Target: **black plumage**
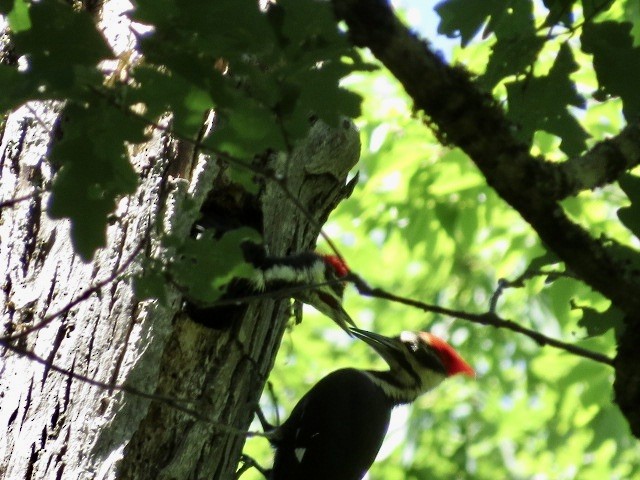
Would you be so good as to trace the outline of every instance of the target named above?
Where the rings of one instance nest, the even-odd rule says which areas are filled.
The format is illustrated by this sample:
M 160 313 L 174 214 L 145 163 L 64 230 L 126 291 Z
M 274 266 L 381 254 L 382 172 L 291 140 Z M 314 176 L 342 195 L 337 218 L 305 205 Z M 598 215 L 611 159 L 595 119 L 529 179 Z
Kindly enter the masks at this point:
M 438 385 L 447 377 L 458 374 L 474 376 L 474 371 L 447 342 L 428 332 L 402 332 L 398 337 L 389 337 L 351 327 L 351 333 L 365 342 L 384 358 L 391 369 L 385 371 L 363 370 L 348 368 L 337 370 L 324 377 L 305 394 L 282 426 L 272 429 L 270 440 L 276 449 L 273 467 L 269 474 L 269 480 L 361 480 L 375 459 L 388 429 L 391 412 L 395 406 L 414 401 L 417 397 Z
M 364 371 L 348 368 L 332 372 L 321 380 L 300 400 L 287 420 L 277 431 L 277 437 L 271 441 L 277 449 L 270 478 L 274 480 L 358 480 L 362 478 L 374 460 L 385 436 L 394 402 L 385 395 L 381 388 L 375 385 Z

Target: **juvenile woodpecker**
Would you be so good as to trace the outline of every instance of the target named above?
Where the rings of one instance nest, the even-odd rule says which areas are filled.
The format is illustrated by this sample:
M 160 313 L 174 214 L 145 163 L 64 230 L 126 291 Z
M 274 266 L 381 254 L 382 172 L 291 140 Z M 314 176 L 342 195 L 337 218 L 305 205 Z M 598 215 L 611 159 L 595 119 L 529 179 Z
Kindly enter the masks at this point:
M 255 267 L 255 273 L 252 279 L 254 289 L 258 291 L 275 292 L 281 291 L 288 292 L 291 297 L 301 302 L 312 306 L 317 310 L 333 320 L 349 334 L 349 325 L 356 327 L 354 322 L 342 306 L 342 301 L 345 285 L 340 279 L 346 277 L 349 272 L 345 263 L 338 256 L 328 255 L 323 255 L 313 252 L 305 252 L 285 257 L 273 257 L 267 256 L 262 246 L 246 241 L 242 246 L 245 259 Z
M 360 480 L 371 466 L 380 448 L 389 425 L 391 411 L 395 406 L 412 402 L 421 394 L 435 387 L 447 377 L 459 374 L 474 376 L 474 371 L 448 343 L 430 333 L 405 331 L 393 338 L 358 329 L 352 328 L 351 332 L 375 349 L 389 365 L 390 370 L 384 371 L 362 370 L 347 368 L 334 371 L 319 381 L 298 403 L 287 420 L 279 427 L 273 429 L 270 439 L 275 448 L 274 464 L 269 474 L 269 480 Z
M 255 270 L 251 278 L 233 282 L 223 300 L 229 300 L 259 293 L 269 293 L 285 295 L 312 306 L 335 322 L 350 335 L 349 325 L 356 327 L 354 322 L 342 306 L 342 298 L 344 290 L 344 278 L 349 272 L 345 263 L 336 256 L 319 254 L 314 252 L 305 252 L 284 257 L 267 256 L 263 246 L 250 242 L 244 242 L 241 246 L 245 260 L 253 266 Z M 215 323 L 210 320 L 215 316 L 217 307 L 201 307 L 188 303 L 185 310 L 193 320 L 206 325 Z

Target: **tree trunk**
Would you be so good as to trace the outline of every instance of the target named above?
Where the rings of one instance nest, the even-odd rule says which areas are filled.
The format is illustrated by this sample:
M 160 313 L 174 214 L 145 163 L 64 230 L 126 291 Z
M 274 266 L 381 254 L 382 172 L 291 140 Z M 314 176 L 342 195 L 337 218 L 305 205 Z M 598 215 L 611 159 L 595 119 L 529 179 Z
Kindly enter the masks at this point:
M 185 214 L 183 199 L 190 197 L 200 204 L 209 193 L 209 202 L 226 193 L 229 182 L 220 163 L 170 138 L 165 132 L 156 128 L 149 143 L 131 149 L 131 160 L 141 178 L 136 194 L 121 200 L 107 233 L 107 247 L 99 251 L 91 263 L 84 263 L 73 253 L 67 221 L 52 221 L 45 213 L 54 170 L 46 159 L 60 107 L 52 103 L 26 105 L 8 118 L 1 138 L 0 177 L 0 200 L 26 198 L 0 211 L 0 303 L 2 310 L 2 336 L 17 336 L 46 319 L 46 326 L 14 340 L 0 350 L 0 478 L 50 479 L 75 478 L 191 479 L 232 478 L 245 437 L 237 432 L 246 430 L 280 344 L 289 315 L 289 301 L 266 300 L 250 304 L 243 317 L 224 330 L 211 330 L 192 322 L 178 311 L 182 300 L 177 292 L 171 292 L 166 309 L 155 302 L 139 302 L 134 296 L 130 274 L 140 270 L 139 262 L 129 262 L 137 252 L 165 260 L 172 254 L 159 246 L 160 228 L 181 236 L 188 236 L 193 218 Z M 286 177 L 286 186 L 312 215 L 312 222 L 291 201 L 276 182 L 267 180 L 257 199 L 265 222 L 264 240 L 272 254 L 281 255 L 313 248 L 320 225 L 334 206 L 350 192 L 344 179 L 359 157 L 359 139 L 354 127 L 348 122 L 333 130 L 318 122 L 291 156 L 269 156 L 270 167 Z M 120 23 L 110 26 L 126 32 L 128 27 Z M 155 400 L 139 393 L 155 394 Z

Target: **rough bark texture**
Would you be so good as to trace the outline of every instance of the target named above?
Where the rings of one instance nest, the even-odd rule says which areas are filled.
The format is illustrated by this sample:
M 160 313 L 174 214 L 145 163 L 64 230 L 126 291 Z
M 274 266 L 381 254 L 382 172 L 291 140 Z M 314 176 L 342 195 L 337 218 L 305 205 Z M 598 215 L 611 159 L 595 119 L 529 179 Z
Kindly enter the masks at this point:
M 194 479 L 207 478 L 231 478 L 244 442 L 244 436 L 226 432 L 223 426 L 230 426 L 242 431 L 247 429 L 276 354 L 289 316 L 289 302 L 266 300 L 251 304 L 241 320 L 233 323 L 229 329 L 218 331 L 205 328 L 182 316 L 178 317 L 161 360 L 157 393 L 168 397 L 193 400 L 192 406 L 213 423 L 204 422 L 164 404 L 154 403 L 126 448 L 121 470 L 122 478 Z M 275 158 L 270 166 L 280 173 L 287 171 L 287 187 L 313 216 L 316 224 L 321 224 L 337 202 L 350 192 L 345 182 L 347 172 L 356 163 L 359 153 L 359 138 L 352 125 L 347 121 L 340 129 L 333 130 L 319 123 L 314 126 L 309 136 L 286 162 L 282 157 Z M 270 252 L 281 255 L 313 248 L 319 232 L 273 181 L 268 181 L 259 198 L 265 225 L 264 238 Z
M 626 332 L 621 340 L 616 363 L 615 399 L 625 415 L 635 436 L 640 437 L 640 352 L 636 334 L 640 329 L 638 314 L 640 310 L 640 271 L 627 259 L 638 254 L 619 245 L 610 246 L 593 237 L 565 214 L 559 200 L 582 190 L 612 181 L 640 162 L 640 130 L 637 124 L 625 128 L 617 137 L 598 144 L 583 156 L 558 165 L 530 155 L 528 146 L 518 142 L 512 133 L 516 127 L 507 121 L 502 111 L 489 96 L 478 89 L 464 69 L 452 67 L 400 22 L 386 0 L 332 0 L 337 17 L 347 23 L 351 37 L 356 45 L 370 48 L 373 53 L 402 84 L 415 103 L 415 109 L 424 111 L 442 138 L 465 151 L 499 195 L 523 216 L 536 231 L 545 245 L 552 250 L 586 283 L 607 297 L 626 314 Z
M 32 352 L 56 367 L 46 366 L 0 347 L 0 478 L 53 479 L 75 478 L 192 479 L 231 478 L 245 438 L 224 428 L 247 429 L 289 318 L 288 302 L 268 300 L 251 304 L 243 317 L 225 330 L 210 330 L 192 322 L 179 312 L 180 298 L 175 292 L 170 295 L 168 308 L 135 300 L 129 276 L 113 281 L 41 329 L 11 343 L 17 349 Z M 2 318 L 1 336 L 18 332 L 63 308 L 90 286 L 112 276 L 141 244 L 145 254 L 165 259 L 172 254 L 158 247 L 159 228 L 187 236 L 193 218 L 184 215 L 181 201 L 188 196 L 201 203 L 208 189 L 229 185 L 218 163 L 155 130 L 151 141 L 132 150 L 132 161 L 141 179 L 137 193 L 121 200 L 107 233 L 108 247 L 99 251 L 92 263 L 82 263 L 73 253 L 67 221 L 53 221 L 46 216 L 47 192 L 54 174 L 46 159 L 59 108 L 53 104 L 32 104 L 9 116 L 0 143 L 0 200 L 34 195 L 0 212 L 0 306 Z M 287 187 L 314 217 L 313 223 L 293 205 L 276 182 L 267 181 L 258 198 L 265 224 L 264 238 L 271 253 L 278 255 L 313 248 L 321 224 L 335 204 L 351 192 L 344 179 L 359 156 L 359 138 L 354 126 L 348 122 L 333 130 L 318 122 L 291 157 L 273 156 L 268 160 L 277 173 L 286 174 Z M 59 368 L 111 385 L 126 385 L 141 391 L 165 396 L 175 403 L 199 411 L 200 420 L 167 404 L 115 389 L 103 389 L 59 372 Z M 116 38 L 117 32 L 107 32 L 107 38 Z M 113 25 L 126 31 L 126 24 Z
M 99 251 L 93 263 L 84 263 L 73 254 L 68 222 L 48 219 L 46 208 L 53 171 L 45 159 L 57 115 L 55 104 L 32 104 L 10 115 L 2 136 L 0 164 L 1 198 L 33 197 L 1 212 L 0 257 L 2 272 L 0 303 L 2 307 L 3 335 L 16 333 L 65 307 L 89 286 L 112 276 L 140 243 L 150 242 L 153 219 L 163 214 L 162 194 L 172 186 L 164 174 L 174 144 L 159 134 L 132 158 L 141 178 L 141 186 L 136 194 L 119 202 L 116 221 L 108 229 L 109 248 Z M 114 443 L 111 449 L 95 449 L 101 443 L 102 429 L 112 425 L 115 413 L 128 418 L 119 431 L 120 442 L 133 431 L 144 411 L 138 399 L 124 402 L 121 394 L 102 390 L 60 374 L 47 367 L 3 349 L 0 382 L 0 427 L 1 449 L 0 478 L 108 478 L 119 445 Z M 134 299 L 130 280 L 111 283 L 41 329 L 13 343 L 64 369 L 109 384 L 137 378 L 136 387 L 153 392 L 155 366 L 171 329 L 170 312 L 162 312 L 152 304 L 140 304 Z

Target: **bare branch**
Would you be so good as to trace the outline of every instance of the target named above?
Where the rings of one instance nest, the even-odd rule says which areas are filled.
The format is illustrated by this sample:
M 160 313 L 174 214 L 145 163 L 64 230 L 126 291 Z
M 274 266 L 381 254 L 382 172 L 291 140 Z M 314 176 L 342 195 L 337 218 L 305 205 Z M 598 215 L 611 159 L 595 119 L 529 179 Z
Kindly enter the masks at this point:
M 0 201 L 0 210 L 12 207 L 21 202 L 29 200 L 35 197 L 41 193 L 38 189 L 31 194 L 3 201 Z
M 556 200 L 561 200 L 567 197 L 575 195 L 584 190 L 591 190 L 616 181 L 623 174 L 640 164 L 640 124 L 627 125 L 617 136 L 599 143 L 583 155 L 560 163 L 550 163 L 549 167 L 555 169 L 558 176 L 558 182 L 564 186 L 558 193 Z
M 547 345 L 564 350 L 575 355 L 590 359 L 610 366 L 614 366 L 614 360 L 605 355 L 552 338 L 522 326 L 514 321 L 501 318 L 491 311 L 481 314 L 477 314 L 454 310 L 399 296 L 388 292 L 380 288 L 372 288 L 355 273 L 348 274 L 348 280 L 353 282 L 361 295 L 383 299 L 410 306 L 424 311 L 448 316 L 498 328 L 504 328 L 524 335 L 532 339 L 541 346 Z
M 547 284 L 558 278 L 571 278 L 576 280 L 580 280 L 570 272 L 566 271 L 555 271 L 533 270 L 527 270 L 514 280 L 510 280 L 502 278 L 498 280 L 498 285 L 490 300 L 490 312 L 495 312 L 498 300 L 507 288 L 519 288 L 523 287 L 525 281 L 538 276 L 547 276 Z

